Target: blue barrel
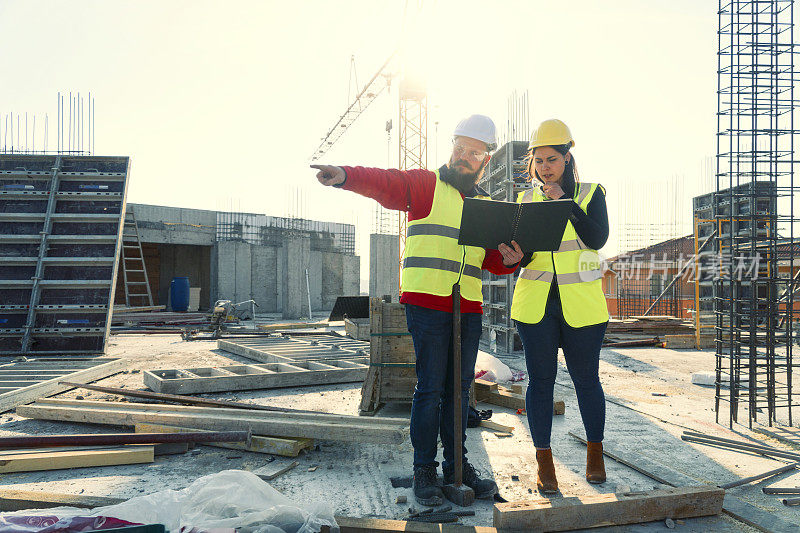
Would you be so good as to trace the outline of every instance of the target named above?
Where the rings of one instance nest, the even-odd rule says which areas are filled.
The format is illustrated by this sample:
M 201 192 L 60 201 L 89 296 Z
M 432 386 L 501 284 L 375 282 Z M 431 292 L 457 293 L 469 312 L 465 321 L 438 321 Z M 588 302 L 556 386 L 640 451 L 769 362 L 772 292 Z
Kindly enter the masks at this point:
M 189 304 L 190 285 L 188 277 L 174 277 L 170 285 L 170 297 L 172 310 L 178 312 L 183 312 L 187 311 Z

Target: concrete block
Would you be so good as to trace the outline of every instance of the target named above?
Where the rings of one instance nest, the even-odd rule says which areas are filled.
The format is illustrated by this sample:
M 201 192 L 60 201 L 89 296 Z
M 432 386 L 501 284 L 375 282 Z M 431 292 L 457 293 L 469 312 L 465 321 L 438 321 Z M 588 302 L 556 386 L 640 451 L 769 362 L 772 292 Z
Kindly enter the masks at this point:
M 282 249 L 285 259 L 283 306 L 282 312 L 283 318 L 292 319 L 300 318 L 307 314 L 307 300 L 305 286 L 305 270 L 309 264 L 311 258 L 310 243 L 310 237 L 306 235 L 289 235 L 284 240 Z

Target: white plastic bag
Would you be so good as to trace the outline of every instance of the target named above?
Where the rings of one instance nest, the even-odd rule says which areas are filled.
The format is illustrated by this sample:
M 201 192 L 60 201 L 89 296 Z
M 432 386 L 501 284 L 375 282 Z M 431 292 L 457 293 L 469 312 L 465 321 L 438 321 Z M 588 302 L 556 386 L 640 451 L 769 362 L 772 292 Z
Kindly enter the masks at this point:
M 69 508 L 48 509 L 44 513 L 61 518 L 72 516 L 107 516 L 138 523 L 163 523 L 167 530 L 177 532 L 183 527 L 201 530 L 216 528 L 235 528 L 242 533 L 317 533 L 323 525 L 331 526 L 332 531 L 339 532 L 331 509 L 326 503 L 306 502 L 300 507 L 253 473 L 240 470 L 226 470 L 221 472 L 201 477 L 182 490 L 166 490 L 143 496 L 135 497 L 119 504 L 96 508 L 92 510 Z M 29 509 L 13 514 L 32 514 Z
M 495 382 L 506 382 L 512 380 L 512 373 L 511 369 L 497 358 L 486 352 L 479 350 L 477 356 L 475 368 L 475 377 L 483 380 Z

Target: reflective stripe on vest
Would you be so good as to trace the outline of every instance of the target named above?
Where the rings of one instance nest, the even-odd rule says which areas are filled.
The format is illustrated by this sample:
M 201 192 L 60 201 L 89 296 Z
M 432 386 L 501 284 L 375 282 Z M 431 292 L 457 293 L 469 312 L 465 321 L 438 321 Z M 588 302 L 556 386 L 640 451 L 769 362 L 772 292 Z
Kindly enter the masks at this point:
M 461 269 L 461 263 L 457 261 L 428 257 L 408 257 L 404 260 L 403 267 L 424 268 L 442 270 L 458 273 Z M 464 265 L 463 275 L 481 279 L 481 269 L 470 265 Z
M 426 235 L 434 235 L 446 237 L 458 240 L 460 229 L 457 227 L 453 227 L 437 224 L 416 224 L 418 225 L 409 226 L 407 230 L 407 236 Z
M 557 281 L 564 319 L 571 327 L 581 327 L 608 321 L 608 309 L 602 289 L 602 272 L 599 267 L 599 255 L 582 242 L 572 224 L 568 221 L 558 251 L 534 253 L 531 262 L 522 269 L 516 284 L 512 302 L 511 317 L 519 322 L 538 323 L 542 319 L 553 279 Z M 579 183 L 576 187 L 574 201 L 585 213 L 597 186 L 593 184 Z M 548 201 L 539 187 L 518 195 L 518 201 Z
M 483 298 L 481 269 L 485 253 L 483 248 L 459 245 L 457 241 L 459 236 L 463 199 L 457 190 L 440 179 L 438 170 L 434 171 L 436 182 L 430 213 L 427 217 L 409 222 L 407 228 L 407 234 L 401 279 L 401 292 L 416 292 L 444 296 L 451 296 L 453 284 L 458 281 L 461 286 L 461 296 L 468 300 L 481 302 Z

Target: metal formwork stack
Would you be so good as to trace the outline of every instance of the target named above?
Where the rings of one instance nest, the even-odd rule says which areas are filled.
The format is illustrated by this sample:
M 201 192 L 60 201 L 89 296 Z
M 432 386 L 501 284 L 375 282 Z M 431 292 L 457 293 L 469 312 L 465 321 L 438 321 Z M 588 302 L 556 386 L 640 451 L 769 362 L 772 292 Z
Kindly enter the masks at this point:
M 484 305 L 482 341 L 487 348 L 502 352 L 513 352 L 522 350 L 522 346 L 510 316 L 511 303 L 516 277 L 507 275 L 498 276 L 483 270 L 483 293 Z M 490 196 L 493 200 L 508 201 L 516 201 L 518 194 L 532 187 L 528 180 L 527 165 L 525 158 L 528 143 L 524 141 L 512 141 L 501 146 L 493 155 L 479 184 Z
M 124 218 L 129 161 L 128 157 L 0 154 L 0 355 L 42 354 L 92 354 L 104 352 L 109 330 Z

